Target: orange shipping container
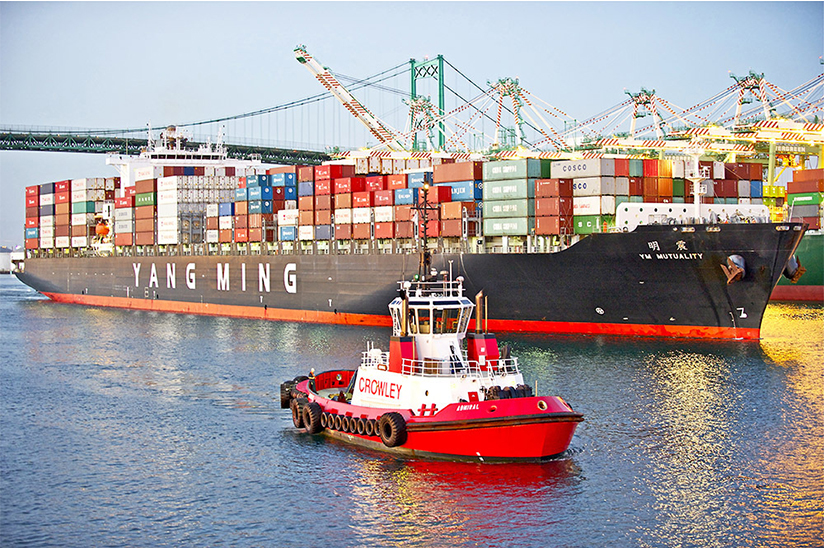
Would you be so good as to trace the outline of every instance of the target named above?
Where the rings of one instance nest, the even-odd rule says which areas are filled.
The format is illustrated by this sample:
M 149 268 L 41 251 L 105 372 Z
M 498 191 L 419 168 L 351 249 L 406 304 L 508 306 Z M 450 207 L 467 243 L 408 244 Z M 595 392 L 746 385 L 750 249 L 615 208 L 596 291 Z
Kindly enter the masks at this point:
M 629 159 L 625 158 L 615 158 L 615 177 L 629 177 Z
M 134 241 L 133 234 L 131 233 L 119 233 L 114 235 L 114 244 L 117 246 L 132 246 Z
M 207 217 L 206 220 L 206 229 L 209 230 L 218 230 L 219 228 L 219 218 L 217 217 Z
M 316 210 L 314 213 L 314 225 L 327 225 L 331 224 L 331 210 L 325 209 L 327 210 Z
M 234 225 L 233 225 L 235 229 L 248 229 L 248 215 L 235 215 L 234 218 Z
M 352 238 L 352 224 L 345 224 L 343 225 L 335 225 L 335 240 L 348 240 Z
M 449 219 L 445 220 L 442 220 L 440 228 L 441 236 L 448 237 L 463 237 L 463 221 L 460 219 Z M 471 237 L 476 235 L 477 224 L 474 222 L 469 222 L 467 225 L 467 236 Z
M 483 179 L 483 162 L 471 161 L 469 162 L 460 162 L 449 164 L 441 164 L 433 167 L 433 181 L 436 185 L 437 183 L 456 182 Z
M 156 179 L 145 180 L 137 181 L 134 186 L 136 194 L 139 194 L 152 192 L 156 192 Z
M 407 174 L 394 174 L 387 176 L 387 184 L 386 188 L 390 190 L 401 189 L 407 188 Z
M 134 238 L 136 245 L 144 246 L 145 245 L 154 245 L 155 241 L 154 232 L 144 232 L 142 233 L 135 233 Z
M 299 166 L 296 173 L 298 182 L 305 182 L 314 180 L 314 166 Z
M 540 216 L 536 218 L 535 230 L 536 234 L 545 236 L 554 235 L 572 234 L 574 229 L 573 216 Z
M 298 225 L 314 225 L 314 210 L 300 210 L 298 218 Z
M 793 173 L 793 182 L 817 181 L 824 180 L 824 167 L 819 169 L 799 170 L 795 170 Z M 759 179 L 757 178 L 751 178 L 754 179 Z
M 536 179 L 535 184 L 535 198 L 548 197 L 556 197 L 560 196 L 569 197 L 573 196 L 573 179 L 562 179 L 554 178 L 552 179 Z
M 234 232 L 234 236 L 235 242 L 248 242 L 248 230 L 245 228 L 236 228 Z
M 411 221 L 412 217 L 412 206 L 406 205 L 395 205 L 394 217 L 395 221 Z
M 394 238 L 395 233 L 394 230 L 394 222 L 383 222 L 381 223 L 375 223 L 375 238 L 380 239 L 385 239 Z
M 153 232 L 155 229 L 155 223 L 154 218 L 144 218 L 140 219 L 135 219 L 135 232 L 138 233 Z
M 573 214 L 573 197 L 549 197 L 547 198 L 535 198 L 535 215 L 539 217 L 546 216 L 567 216 L 571 217 Z
M 411 238 L 414 236 L 413 231 L 413 223 L 410 221 L 395 221 L 395 234 L 396 238 Z
M 362 192 L 352 192 L 352 208 L 367 207 L 372 207 L 372 193 L 368 191 Z
M 220 243 L 228 243 L 232 242 L 233 236 L 233 229 L 223 229 L 219 231 L 219 235 L 218 235 Z
M 335 209 L 345 209 L 352 208 L 352 197 L 351 193 L 343 193 L 339 194 L 334 194 L 334 201 Z
M 314 182 L 314 193 L 316 196 L 323 195 L 331 195 L 333 188 L 333 184 L 332 180 L 319 180 Z
M 28 249 L 38 249 L 39 247 L 39 239 L 37 238 L 32 238 L 28 239 L 25 239 L 25 248 Z
M 379 190 L 373 192 L 372 199 L 374 206 L 389 206 L 394 205 L 394 190 Z
M 150 206 L 141 206 L 134 208 L 135 214 L 135 219 L 154 219 L 156 210 L 154 206 L 148 205 Z
M 314 210 L 314 196 L 302 196 L 298 198 L 298 209 L 302 211 L 310 211 Z
M 236 215 L 248 215 L 248 201 L 236 201 L 234 210 Z
M 658 196 L 663 197 L 672 198 L 673 194 L 673 182 L 672 178 L 666 177 L 662 177 L 658 179 Z
M 824 178 L 816 180 L 810 180 L 798 181 L 794 180 L 787 183 L 787 193 L 790 194 L 809 193 L 824 192 Z M 818 170 L 808 170 L 811 171 L 820 171 Z
M 352 224 L 352 238 L 356 240 L 364 240 L 371 239 L 371 225 L 366 223 L 361 224 Z
M 476 209 L 476 204 L 473 200 L 466 202 L 446 202 L 440 204 L 440 218 L 443 220 L 462 220 L 464 208 L 466 210 L 468 217 L 474 217 Z
M 331 195 L 316 195 L 314 203 L 315 210 L 331 210 L 332 202 Z

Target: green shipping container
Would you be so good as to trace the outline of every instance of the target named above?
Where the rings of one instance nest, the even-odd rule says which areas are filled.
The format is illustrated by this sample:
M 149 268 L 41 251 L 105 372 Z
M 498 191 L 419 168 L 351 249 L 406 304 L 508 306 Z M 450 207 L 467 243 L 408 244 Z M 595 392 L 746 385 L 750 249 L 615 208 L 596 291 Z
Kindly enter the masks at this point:
M 75 214 L 91 213 L 95 213 L 95 201 L 84 201 L 82 202 L 72 202 L 72 213 Z
M 575 234 L 588 234 L 604 232 L 604 223 L 606 223 L 608 228 L 615 226 L 615 216 L 607 215 L 589 215 L 585 216 L 573 216 L 573 228 Z
M 511 160 L 487 162 L 483 164 L 483 178 L 485 181 L 550 177 L 551 160 L 529 159 L 520 159 L 518 160 Z
M 616 209 L 621 204 L 627 202 L 631 202 L 631 197 L 629 196 L 616 196 Z
M 534 198 L 535 194 L 535 179 L 511 179 L 513 180 L 489 181 L 484 181 L 483 188 L 483 200 L 506 200 Z
M 684 197 L 686 188 L 684 179 L 674 178 L 673 181 L 673 197 Z
M 821 204 L 824 200 L 824 193 L 800 193 L 796 194 L 788 194 L 787 198 L 789 205 L 799 205 L 797 206 L 806 205 Z
M 643 161 L 639 159 L 629 159 L 629 177 L 643 177 Z
M 534 216 L 534 199 L 520 199 L 516 200 L 495 200 L 483 202 L 483 218 L 526 217 Z
M 156 193 L 152 192 L 147 193 L 135 194 L 135 207 L 144 206 L 151 206 L 155 205 L 156 201 Z
M 520 217 L 518 218 L 503 218 L 483 219 L 484 236 L 525 236 L 531 234 L 534 230 L 535 217 Z

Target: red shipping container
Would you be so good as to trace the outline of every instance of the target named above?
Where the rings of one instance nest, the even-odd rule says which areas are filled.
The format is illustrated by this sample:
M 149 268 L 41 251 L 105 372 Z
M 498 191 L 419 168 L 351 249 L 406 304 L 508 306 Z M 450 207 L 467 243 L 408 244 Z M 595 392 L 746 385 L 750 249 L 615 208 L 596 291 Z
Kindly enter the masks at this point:
M 362 224 L 352 224 L 352 238 L 356 240 L 364 240 L 371 239 L 371 224 L 364 223 Z
M 273 201 L 284 201 L 285 199 L 285 187 L 272 187 L 273 199 Z
M 414 235 L 413 230 L 413 223 L 410 221 L 395 221 L 395 234 L 396 238 L 413 238 Z
M 284 200 L 272 200 L 272 206 L 274 215 L 275 214 L 280 211 L 284 209 L 286 209 L 286 201 Z
M 643 179 L 643 196 L 658 196 L 658 177 L 649 177 L 645 176 Z M 646 162 L 646 160 L 643 161 Z
M 793 181 L 796 182 L 815 181 L 819 181 L 824 180 L 824 168 L 820 169 L 798 170 L 793 171 Z
M 339 194 L 334 194 L 334 205 L 335 209 L 343 209 L 352 208 L 352 197 L 351 193 L 343 193 Z
M 314 166 L 314 180 L 325 179 L 349 178 L 355 175 L 355 165 L 330 164 L 330 165 Z M 351 191 L 343 191 L 347 193 Z
M 248 242 L 261 242 L 262 240 L 263 232 L 261 228 L 257 227 L 247 229 L 247 236 Z
M 343 225 L 335 225 L 335 240 L 348 240 L 352 238 L 352 224 L 345 224 Z
M 302 196 L 298 198 L 298 209 L 305 211 L 310 211 L 314 210 L 314 196 Z
M 394 190 L 379 190 L 372 193 L 372 202 L 374 206 L 389 206 L 394 205 Z
M 386 176 L 387 178 L 386 188 L 390 190 L 401 189 L 407 188 L 407 174 L 394 174 Z
M 248 187 L 247 186 L 247 182 L 246 177 L 240 177 L 237 182 L 236 188 L 240 189 Z
M 64 180 L 66 181 L 55 182 L 55 193 L 60 192 L 67 192 L 67 193 L 71 191 L 71 180 Z M 119 187 L 119 178 L 115 178 L 115 179 Z
M 657 178 L 659 174 L 659 161 L 656 159 L 642 159 L 643 165 L 643 174 L 644 178 Z
M 334 185 L 333 190 L 334 194 L 339 194 L 357 192 L 363 192 L 365 189 L 365 179 L 362 177 L 345 177 L 341 178 L 334 179 Z
M 386 189 L 386 175 L 372 175 L 365 178 L 365 190 L 372 191 L 380 191 Z
M 646 203 L 659 203 L 660 201 L 657 195 L 650 195 L 644 194 L 643 197 L 643 202 Z
M 806 223 L 809 224 L 809 230 L 817 230 L 821 229 L 821 217 L 806 217 L 802 219 L 802 223 Z
M 134 186 L 129 186 L 131 187 L 125 187 L 123 188 L 124 194 L 124 196 L 129 196 L 134 197 L 136 193 L 136 190 Z
M 201 166 L 196 166 L 192 169 L 194 169 L 194 176 L 204 176 L 205 174 L 205 167 Z
M 25 210 L 25 217 L 39 217 L 40 213 L 39 212 L 39 207 L 35 206 L 36 207 L 26 207 Z
M 144 232 L 140 233 L 136 232 L 134 236 L 134 240 L 136 245 L 144 246 L 145 245 L 154 245 L 155 241 L 155 237 L 154 232 Z
M 573 216 L 540 216 L 536 217 L 535 232 L 538 235 L 553 235 L 572 234 L 574 230 Z
M 824 178 L 822 179 L 814 180 L 796 181 L 794 180 L 787 183 L 787 193 L 790 194 L 824 192 Z
M 483 162 L 475 161 L 459 162 L 449 164 L 441 164 L 433 167 L 433 181 L 435 184 L 439 183 L 454 182 L 483 179 Z
M 39 247 L 39 239 L 37 238 L 32 238 L 28 239 L 25 239 L 25 248 L 28 249 L 38 249 Z
M 375 223 L 375 239 L 387 239 L 394 238 L 395 234 L 394 229 L 394 222 L 382 222 L 378 223 Z
M 219 228 L 219 218 L 217 217 L 207 217 L 206 220 L 206 229 L 209 230 L 218 230 Z
M 242 215 L 244 216 L 248 214 L 248 201 L 239 201 L 235 202 L 235 206 L 234 210 L 236 215 Z
M 142 206 L 134 208 L 135 214 L 135 219 L 154 219 L 156 210 L 155 211 L 155 206 L 148 205 L 150 206 Z
M 133 234 L 131 233 L 117 233 L 114 237 L 114 244 L 117 246 L 132 246 L 134 241 Z
M 463 221 L 459 219 L 450 219 L 448 220 L 442 220 L 440 229 L 441 233 L 441 236 L 448 237 L 463 237 Z M 467 237 L 472 237 L 476 235 L 477 224 L 474 222 L 469 222 L 467 225 Z
M 114 201 L 114 206 L 116 209 L 125 208 L 129 208 L 134 207 L 134 197 L 123 197 L 121 198 L 116 198 Z
M 560 196 L 569 197 L 573 197 L 573 183 L 572 179 L 560 179 L 555 178 L 551 179 L 536 179 L 535 184 L 535 198 L 546 197 L 555 197 Z
M 26 197 L 37 196 L 39 196 L 39 185 L 34 185 L 36 186 L 30 186 L 26 187 Z
M 296 173 L 298 183 L 299 182 L 315 181 L 314 174 L 314 166 L 299 166 Z
M 412 206 L 406 205 L 395 205 L 394 217 L 395 221 L 401 221 L 403 222 L 407 221 L 411 221 L 412 217 Z
M 468 217 L 474 217 L 476 210 L 476 203 L 473 201 L 467 201 L 463 202 L 445 202 L 440 204 L 440 220 L 459 220 L 463 219 L 463 213 L 465 209 Z
M 55 204 L 66 204 L 71 202 L 71 195 L 69 191 L 62 191 L 55 194 Z
M 327 225 L 331 224 L 331 216 L 332 212 L 328 208 L 323 210 L 316 210 L 314 213 L 314 225 Z
M 452 188 L 447 185 L 440 186 L 436 185 L 430 187 L 426 194 L 426 197 L 429 203 L 438 204 L 444 202 L 450 202 L 452 195 Z
M 315 218 L 314 214 L 315 214 L 314 210 L 300 210 L 298 216 L 298 225 L 315 225 L 314 218 Z
M 249 214 L 247 217 L 247 228 L 252 229 L 261 228 L 262 224 L 262 214 Z
M 333 188 L 333 180 L 319 180 L 314 182 L 314 193 L 316 196 L 321 195 L 331 195 Z
M 239 228 L 235 227 L 234 236 L 235 242 L 248 242 L 248 232 L 247 228 Z
M 33 195 L 29 196 L 26 196 L 26 208 L 35 208 L 39 207 L 39 195 Z
M 28 228 L 35 228 L 39 227 L 39 218 L 37 217 L 27 217 L 25 220 L 25 227 Z
M 430 238 L 436 237 L 440 236 L 440 220 L 430 218 L 427 223 L 426 237 Z M 422 234 L 423 229 L 424 225 L 422 220 L 419 223 L 419 234 Z
M 643 178 L 631 177 L 629 180 L 629 194 L 632 196 L 641 196 L 644 194 L 643 189 Z
M 551 197 L 547 198 L 535 198 L 535 216 L 567 216 L 571 217 L 573 214 L 573 197 Z
M 71 230 L 69 223 L 69 219 L 65 219 L 65 223 L 58 223 L 56 218 L 56 224 L 54 230 L 54 237 L 69 237 Z
M 235 229 L 248 229 L 248 217 L 246 214 L 238 215 L 236 214 L 234 217 L 234 225 L 233 225 Z
M 352 208 L 367 207 L 372 207 L 372 193 L 368 191 L 362 192 L 352 192 Z
M 629 177 L 629 159 L 625 158 L 615 158 L 615 177 Z
M 225 167 L 225 175 L 231 177 L 235 176 L 235 167 L 227 167 L 229 166 Z
M 218 235 L 218 239 L 220 243 L 228 243 L 232 242 L 233 238 L 233 229 L 220 229 Z
M 173 176 L 175 175 L 174 171 L 174 167 L 170 166 L 164 166 L 163 169 L 163 176 L 166 177 Z
M 140 194 L 152 192 L 156 192 L 156 179 L 150 179 L 146 180 L 137 181 L 134 186 L 136 194 Z
M 299 170 L 304 167 L 294 166 L 282 166 L 275 168 L 269 168 L 266 173 L 270 175 L 274 174 L 289 173 L 295 173 L 297 174 Z M 313 167 L 309 167 L 310 170 L 313 171 Z
M 316 195 L 314 204 L 315 206 L 315 210 L 332 210 L 332 200 L 331 195 Z

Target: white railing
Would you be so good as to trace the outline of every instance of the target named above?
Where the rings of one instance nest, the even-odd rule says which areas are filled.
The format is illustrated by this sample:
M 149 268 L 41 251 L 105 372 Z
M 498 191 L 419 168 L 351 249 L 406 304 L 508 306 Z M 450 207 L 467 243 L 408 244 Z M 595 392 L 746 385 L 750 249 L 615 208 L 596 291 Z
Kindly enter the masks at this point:
M 415 360 L 403 359 L 401 366 L 401 374 L 423 377 L 467 377 L 490 378 L 496 375 L 519 373 L 518 359 L 514 358 L 491 360 L 487 360 L 483 366 L 480 362 L 468 360 L 464 350 L 463 355 L 463 361 L 452 359 L 436 359 L 428 358 Z M 389 362 L 389 353 L 374 350 L 362 352 L 361 368 L 387 370 Z

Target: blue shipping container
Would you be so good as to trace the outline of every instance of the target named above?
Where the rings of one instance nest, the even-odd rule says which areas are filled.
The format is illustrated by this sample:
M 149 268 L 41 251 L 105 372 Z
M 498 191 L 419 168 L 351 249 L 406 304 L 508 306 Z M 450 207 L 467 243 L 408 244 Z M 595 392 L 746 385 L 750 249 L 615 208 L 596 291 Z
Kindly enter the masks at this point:
M 424 182 L 432 183 L 433 179 L 433 171 L 427 171 L 425 172 L 419 172 L 409 173 L 407 177 L 407 184 L 409 188 L 418 188 L 422 187 Z
M 279 240 L 286 241 L 294 241 L 296 237 L 296 227 L 292 226 L 282 226 L 278 228 Z
M 247 188 L 255 187 L 259 186 L 258 177 L 260 176 L 256 175 L 247 175 L 246 178 L 246 184 Z
M 284 195 L 284 199 L 287 200 L 297 200 L 297 188 L 292 186 L 286 186 L 285 188 Z
M 482 198 L 482 180 L 454 182 L 446 184 L 452 187 L 452 201 L 470 201 Z
M 763 198 L 763 182 L 758 180 L 752 180 L 750 183 L 750 198 Z
M 218 212 L 219 216 L 234 216 L 234 202 L 228 202 L 226 203 L 220 203 L 218 207 Z
M 315 240 L 331 240 L 331 225 L 315 225 Z
M 298 196 L 314 196 L 314 181 L 305 181 L 303 182 L 299 182 L 297 186 L 298 192 Z
M 39 234 L 39 229 L 37 228 L 29 228 L 25 229 L 25 238 L 27 239 L 38 238 Z
M 270 181 L 271 186 L 296 186 L 297 184 L 295 173 L 281 173 L 279 174 L 273 174 L 269 175 Z
M 260 187 L 251 187 L 247 188 L 248 201 L 257 200 L 273 200 L 273 194 L 272 187 L 266 186 Z
M 193 176 L 195 175 L 195 171 L 194 167 L 185 167 L 183 168 L 184 172 L 183 176 Z
M 268 186 L 271 186 L 271 176 L 267 174 L 261 174 L 257 176 L 258 182 L 258 186 L 264 187 Z
M 417 188 L 408 188 L 404 189 L 395 189 L 395 199 L 394 201 L 395 205 L 411 205 L 415 203 L 417 196 Z
M 236 202 L 241 201 L 247 201 L 248 199 L 248 193 L 246 188 L 242 188 L 240 189 L 235 189 L 235 200 Z
M 249 201 L 248 206 L 248 214 L 262 214 L 273 213 L 273 204 L 271 200 L 256 200 L 254 201 Z
M 39 194 L 43 195 L 44 194 L 53 194 L 55 189 L 55 184 L 53 183 L 44 183 L 39 185 Z

